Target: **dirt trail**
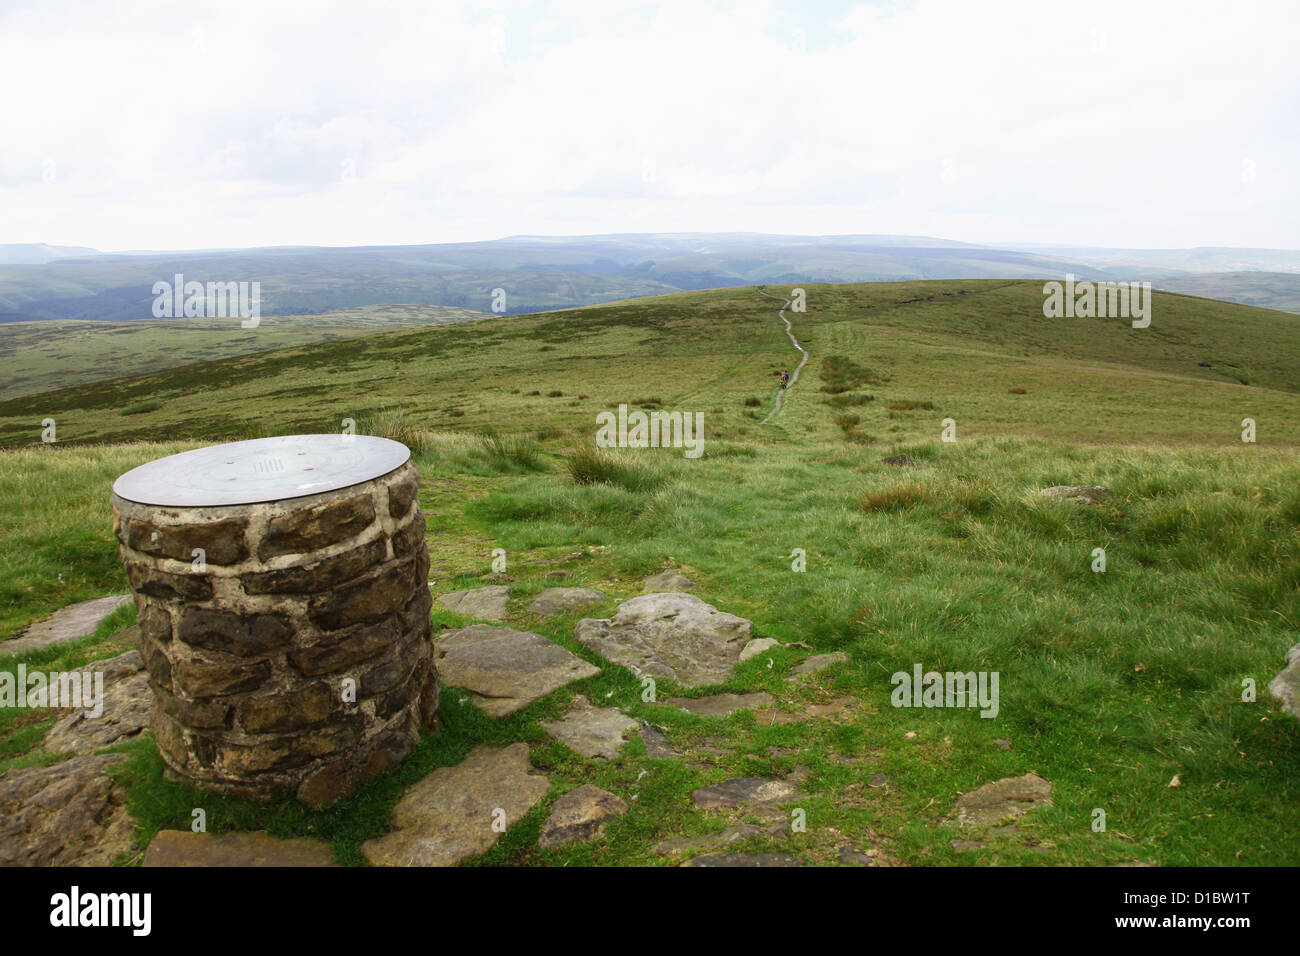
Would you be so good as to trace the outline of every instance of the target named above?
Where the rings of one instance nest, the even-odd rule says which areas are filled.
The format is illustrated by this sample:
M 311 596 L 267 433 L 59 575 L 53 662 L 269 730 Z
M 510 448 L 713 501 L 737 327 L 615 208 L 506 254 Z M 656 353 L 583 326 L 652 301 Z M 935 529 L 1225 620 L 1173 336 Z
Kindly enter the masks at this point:
M 758 290 L 760 295 L 775 299 L 780 299 L 784 302 L 782 306 L 777 312 L 778 316 L 784 322 L 787 335 L 794 346 L 802 355 L 801 359 L 790 378 L 786 389 L 778 389 L 774 407 L 767 417 L 761 421 L 759 425 L 765 425 L 780 411 L 785 391 L 794 386 L 798 379 L 800 372 L 808 360 L 808 354 L 793 335 L 791 323 L 785 315 L 785 309 L 791 305 L 790 300 Z

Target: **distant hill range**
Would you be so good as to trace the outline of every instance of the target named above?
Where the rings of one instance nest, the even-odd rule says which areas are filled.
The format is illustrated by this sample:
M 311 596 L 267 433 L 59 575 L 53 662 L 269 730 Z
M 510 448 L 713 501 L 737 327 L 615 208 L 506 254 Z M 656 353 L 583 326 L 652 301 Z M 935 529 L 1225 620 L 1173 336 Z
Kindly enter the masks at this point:
M 92 248 L 85 247 L 55 246 L 39 243 L 33 244 L 0 244 L 0 265 L 45 264 L 63 259 L 87 256 L 98 256 L 103 254 Z
M 985 278 L 1062 278 L 1068 272 L 1081 279 L 1150 281 L 1157 288 L 1300 313 L 1300 251 L 1220 248 L 1151 250 L 1019 245 L 980 245 L 928 237 L 869 235 L 810 237 L 738 233 L 698 234 L 625 234 L 573 237 L 519 236 L 485 242 L 348 248 L 291 247 L 183 252 L 100 253 L 92 249 L 43 245 L 0 245 L 0 322 L 53 319 L 122 321 L 152 318 L 153 284 L 182 274 L 187 282 L 259 281 L 262 315 L 299 315 L 390 304 L 446 306 L 491 313 L 496 289 L 506 290 L 494 303 L 507 314 L 531 313 L 685 290 L 724 288 L 740 285 Z

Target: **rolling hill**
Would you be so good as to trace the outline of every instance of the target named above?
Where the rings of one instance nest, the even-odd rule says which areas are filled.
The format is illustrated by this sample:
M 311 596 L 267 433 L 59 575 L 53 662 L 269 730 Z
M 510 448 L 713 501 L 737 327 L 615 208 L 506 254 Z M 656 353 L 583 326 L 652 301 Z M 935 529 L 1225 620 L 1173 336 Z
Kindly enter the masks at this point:
M 66 388 L 0 402 L 0 444 L 15 445 L 38 442 L 42 418 L 56 417 L 61 442 L 147 440 L 161 433 L 207 440 L 265 432 L 338 430 L 340 420 L 401 411 L 418 427 L 479 427 L 512 419 L 530 426 L 588 427 L 596 410 L 649 395 L 670 404 L 724 409 L 709 425 L 720 438 L 750 433 L 754 424 L 741 401 L 762 394 L 790 356 L 788 343 L 763 299 L 751 288 L 675 294 L 608 305 L 374 335 L 229 358 Z M 1295 361 L 1300 324 L 1292 315 L 1167 293 L 1155 293 L 1151 327 L 1133 330 L 1123 319 L 1044 319 L 1042 284 L 1028 281 L 950 280 L 920 283 L 879 283 L 808 286 L 808 312 L 797 319 L 814 364 L 827 355 L 843 355 L 873 370 L 901 400 L 930 401 L 936 413 L 885 418 L 882 405 L 866 411 L 872 430 L 893 441 L 928 438 L 946 414 L 960 419 L 969 434 L 1014 433 L 1083 441 L 1148 440 L 1219 445 L 1237 441 L 1242 417 L 1257 418 L 1263 441 L 1291 445 L 1300 440 L 1300 368 Z M 811 410 L 795 408 L 781 426 L 789 430 Z M 805 427 L 823 431 L 828 423 L 814 414 Z M 1011 387 L 1026 388 L 1027 396 L 1008 396 Z
M 1217 278 L 1203 293 L 1230 300 L 1250 296 L 1250 304 L 1291 304 L 1292 297 L 1282 294 L 1271 303 L 1260 300 L 1255 269 L 1300 275 L 1300 254 L 1283 250 L 1140 250 L 1000 248 L 929 237 L 862 235 L 815 237 L 743 234 L 630 234 L 568 237 L 519 236 L 494 241 L 412 246 L 333 248 L 295 247 L 167 253 L 99 254 L 85 258 L 29 259 L 27 264 L 0 265 L 0 322 L 61 319 L 128 321 L 152 318 L 153 284 L 181 274 L 191 281 L 259 281 L 263 315 L 309 314 L 374 305 L 439 305 L 489 311 L 495 289 L 505 289 L 505 314 L 523 314 L 688 290 L 719 289 L 745 284 L 892 281 L 963 278 L 1062 278 L 1069 272 L 1081 278 L 1152 281 L 1158 288 L 1180 289 L 1174 279 L 1212 270 Z
M 165 369 L 217 358 L 363 335 L 385 330 L 436 325 L 480 319 L 491 314 L 445 306 L 365 306 L 308 316 L 263 316 L 257 328 L 244 330 L 237 321 L 225 319 L 152 319 L 127 322 L 96 322 L 81 320 L 57 320 L 0 324 L 0 398 L 8 398 L 115 377 Z
M 127 744 L 121 778 L 140 822 L 139 853 L 158 828 L 186 828 L 198 800 L 226 830 L 264 830 L 328 840 L 338 861 L 357 865 L 406 788 L 436 767 L 457 765 L 474 745 L 522 743 L 560 794 L 588 782 L 635 797 L 601 840 L 551 849 L 537 845 L 548 806 L 540 804 L 475 861 L 485 865 L 676 865 L 664 842 L 710 832 L 692 795 L 731 776 L 797 780 L 808 832 L 749 831 L 728 850 L 779 852 L 834 866 L 848 847 L 878 865 L 1297 865 L 1300 727 L 1264 690 L 1293 644 L 1300 608 L 1300 322 L 1294 315 L 1157 292 L 1148 329 L 1109 319 L 1044 319 L 1041 281 L 969 280 L 807 286 L 807 312 L 787 312 L 810 361 L 771 424 L 759 427 L 795 354 L 770 300 L 742 287 L 318 342 L 83 384 L 0 402 L 0 575 L 0 638 L 73 601 L 126 590 L 109 508 L 109 486 L 124 470 L 204 441 L 343 428 L 401 439 L 414 449 L 435 594 L 499 583 L 510 588 L 505 624 L 542 635 L 602 669 L 500 721 L 479 711 L 463 688 L 443 687 L 439 731 L 425 735 L 408 761 L 325 812 L 306 811 L 291 798 L 262 804 L 191 792 L 170 780 L 148 735 Z M 683 688 L 664 677 L 650 700 L 636 676 L 576 640 L 578 616 L 607 616 L 650 575 L 671 566 L 690 576 L 707 602 L 746 619 L 773 645 L 714 688 Z M 614 760 L 588 760 L 546 733 L 580 695 L 653 726 L 674 751 L 668 758 L 634 737 Z M 677 448 L 593 449 L 597 414 L 620 405 L 703 415 L 704 456 L 692 460 Z M 894 703 L 890 676 L 916 668 L 1000 675 L 997 717 L 964 708 L 913 709 Z M 1052 804 L 974 838 L 953 821 L 958 794 L 1031 772 L 1052 785 Z M 122 651 L 135 610 L 128 604 L 96 635 L 69 646 L 0 657 L 0 668 L 72 668 Z M 0 713 L 0 770 L 49 760 L 40 743 L 55 717 L 11 707 Z M 673 706 L 674 695 L 767 693 L 771 706 L 708 718 Z M 546 619 L 528 603 L 556 583 L 599 590 L 603 603 Z M 1096 506 L 1045 498 L 1043 488 L 1101 484 L 1114 494 Z M 434 603 L 434 633 L 474 622 Z M 39 441 L 44 417 L 57 420 L 58 443 Z M 1257 442 L 1242 442 L 1244 418 L 1257 422 Z

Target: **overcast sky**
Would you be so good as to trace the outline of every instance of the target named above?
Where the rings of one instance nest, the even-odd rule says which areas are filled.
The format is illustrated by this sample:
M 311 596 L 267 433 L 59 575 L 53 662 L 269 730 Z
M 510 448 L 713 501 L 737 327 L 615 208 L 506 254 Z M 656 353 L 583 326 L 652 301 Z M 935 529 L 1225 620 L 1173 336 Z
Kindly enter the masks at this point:
M 0 241 L 87 245 L 106 250 L 444 242 L 529 234 L 695 231 L 914 234 L 990 243 L 1012 241 L 1133 247 L 1220 245 L 1300 248 L 1300 55 L 1300 2 L 1003 2 L 618 2 L 279 2 L 0 0 Z

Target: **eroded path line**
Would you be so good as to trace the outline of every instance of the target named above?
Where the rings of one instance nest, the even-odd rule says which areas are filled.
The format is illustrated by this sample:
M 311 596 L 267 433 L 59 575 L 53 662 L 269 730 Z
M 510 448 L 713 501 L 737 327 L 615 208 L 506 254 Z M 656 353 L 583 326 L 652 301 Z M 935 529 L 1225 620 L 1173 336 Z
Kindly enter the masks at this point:
M 785 309 L 791 305 L 790 300 L 764 292 L 760 288 L 759 294 L 770 298 L 783 300 L 783 305 L 777 311 L 778 316 L 783 321 L 787 335 L 795 348 L 802 354 L 802 358 L 794 370 L 786 389 L 778 389 L 774 407 L 767 417 L 761 421 L 759 425 L 765 425 L 781 410 L 783 394 L 797 383 L 800 372 L 808 360 L 808 354 L 793 335 L 791 323 L 785 314 Z

